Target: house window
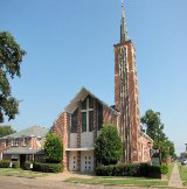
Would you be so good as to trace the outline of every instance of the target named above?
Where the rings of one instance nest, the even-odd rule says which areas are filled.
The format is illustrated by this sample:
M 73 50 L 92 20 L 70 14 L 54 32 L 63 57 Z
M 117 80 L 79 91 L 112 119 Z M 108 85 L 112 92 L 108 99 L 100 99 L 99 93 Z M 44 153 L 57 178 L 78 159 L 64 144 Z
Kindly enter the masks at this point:
M 11 146 L 15 147 L 19 146 L 19 139 L 13 139 L 11 143 Z
M 25 147 L 26 145 L 26 138 L 23 138 L 22 141 L 22 146 Z
M 19 156 L 17 155 L 12 155 L 11 158 L 12 161 L 17 161 L 19 158 Z
M 94 120 L 93 105 L 93 98 L 89 97 L 87 97 L 82 103 L 82 108 L 81 113 L 82 111 L 82 132 L 89 132 L 93 131 L 94 127 Z
M 10 146 L 9 145 L 9 143 L 7 139 L 6 140 L 6 147 Z
M 77 117 L 78 115 L 78 108 L 77 111 L 76 109 L 72 115 L 71 120 L 71 133 L 77 133 L 77 129 L 78 121 Z

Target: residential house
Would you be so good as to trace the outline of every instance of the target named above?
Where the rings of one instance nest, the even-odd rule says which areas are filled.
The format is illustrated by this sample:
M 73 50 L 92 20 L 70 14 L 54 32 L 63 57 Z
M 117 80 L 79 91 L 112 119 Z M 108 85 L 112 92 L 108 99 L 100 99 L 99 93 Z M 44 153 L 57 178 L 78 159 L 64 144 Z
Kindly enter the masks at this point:
M 45 138 L 49 130 L 48 128 L 37 126 L 32 126 L 32 127 L 25 129 L 10 135 L 0 138 L 0 159 L 6 160 L 19 161 L 20 161 L 20 165 L 22 166 L 25 161 L 33 161 L 36 159 L 41 159 L 43 155 L 43 147 L 45 140 Z

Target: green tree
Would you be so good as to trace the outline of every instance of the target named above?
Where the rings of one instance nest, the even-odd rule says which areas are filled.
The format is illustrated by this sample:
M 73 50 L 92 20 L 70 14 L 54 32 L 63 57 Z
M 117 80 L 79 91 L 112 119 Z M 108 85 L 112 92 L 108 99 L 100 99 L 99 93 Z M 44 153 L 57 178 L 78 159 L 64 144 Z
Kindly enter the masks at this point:
M 141 123 L 146 126 L 146 133 L 155 141 L 161 138 L 163 139 L 165 137 L 163 131 L 164 125 L 161 123 L 160 114 L 159 112 L 155 112 L 152 110 L 148 110 L 148 112 L 147 110 L 145 114 L 141 119 Z
M 175 146 L 173 142 L 168 140 L 169 152 L 170 155 L 174 158 L 176 158 Z
M 11 34 L 7 32 L 0 32 L 0 122 L 4 122 L 4 116 L 8 116 L 8 120 L 14 119 L 16 114 L 18 113 L 18 101 L 12 96 L 11 92 L 10 79 L 12 79 L 16 76 L 20 77 L 21 75 L 20 70 L 20 66 L 22 61 L 23 55 L 24 57 L 25 52 L 19 45 Z
M 164 161 L 170 156 L 175 157 L 175 150 L 174 143 L 170 141 L 164 132 L 164 125 L 161 120 L 159 112 L 155 112 L 152 110 L 147 110 L 145 114 L 141 119 L 141 123 L 146 127 L 146 134 L 150 136 L 154 141 L 153 147 L 161 150 L 161 155 L 162 161 Z
M 96 141 L 95 149 L 95 153 L 97 162 L 104 165 L 115 164 L 120 160 L 122 153 L 122 143 L 117 131 L 116 127 L 112 125 L 104 125 L 104 126 L 101 130 L 101 132 L 99 136 Z
M 53 163 L 58 163 L 62 161 L 63 159 L 63 145 L 59 137 L 54 133 L 49 133 L 46 138 L 46 141 L 44 147 L 44 151 L 46 162 Z
M 1 137 L 15 133 L 15 129 L 14 131 L 11 126 L 7 126 L 1 125 L 0 128 L 0 137 Z

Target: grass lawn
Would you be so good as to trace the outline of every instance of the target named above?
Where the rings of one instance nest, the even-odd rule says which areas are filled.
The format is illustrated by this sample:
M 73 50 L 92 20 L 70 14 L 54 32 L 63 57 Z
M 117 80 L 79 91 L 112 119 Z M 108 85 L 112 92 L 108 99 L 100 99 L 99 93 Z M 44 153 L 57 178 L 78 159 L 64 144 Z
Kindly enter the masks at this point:
M 178 163 L 180 175 L 183 182 L 186 187 L 187 185 L 187 166 L 186 166 L 179 164 Z
M 50 175 L 47 173 L 35 172 L 33 171 L 25 170 L 18 168 L 0 168 L 0 176 L 12 176 L 23 177 L 32 178 L 44 176 Z
M 122 185 L 135 186 L 150 187 L 154 186 L 155 187 L 167 187 L 168 183 L 168 181 L 164 181 L 157 179 L 138 178 L 136 177 L 96 177 L 98 176 L 91 178 L 75 178 L 75 177 L 65 180 L 65 182 L 77 183 L 86 184 L 94 184 L 111 185 Z

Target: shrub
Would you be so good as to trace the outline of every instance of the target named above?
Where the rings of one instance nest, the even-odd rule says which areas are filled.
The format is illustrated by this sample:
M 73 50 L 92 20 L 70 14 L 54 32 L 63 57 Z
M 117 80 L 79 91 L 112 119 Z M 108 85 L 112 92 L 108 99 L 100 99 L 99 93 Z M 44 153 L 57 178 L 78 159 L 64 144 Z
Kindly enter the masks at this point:
M 1 160 L 0 163 L 0 168 L 9 168 L 10 166 L 10 161 L 8 160 Z
M 141 175 L 139 176 L 144 175 L 142 176 L 147 177 L 150 171 L 150 169 L 151 169 L 149 164 L 145 163 L 141 163 L 140 165 L 139 163 L 139 170 L 138 175 Z
M 115 126 L 111 125 L 103 125 L 105 126 L 101 129 L 101 133 L 99 136 L 96 141 L 95 149 L 95 153 L 97 162 L 104 165 L 115 164 L 116 164 L 121 157 L 122 153 L 122 145 L 121 140 L 118 134 L 118 132 Z
M 63 145 L 59 137 L 54 133 L 49 133 L 46 138 L 46 141 L 44 146 L 44 150 L 45 158 L 46 162 L 53 163 L 58 163 L 62 161 L 63 157 Z
M 164 164 L 160 166 L 161 172 L 164 176 L 165 175 L 168 173 L 169 169 L 167 165 Z
M 143 177 L 160 178 L 161 178 L 161 172 L 160 167 L 154 166 L 152 166 L 148 164 L 143 163 L 141 164 L 122 164 L 112 165 L 104 166 L 104 165 L 96 167 L 95 172 L 96 170 L 96 175 L 101 176 L 130 176 Z
M 5 160 L 1 160 L 0 163 L 0 168 L 10 168 L 11 165 L 13 166 L 11 168 L 19 168 L 20 166 L 19 161 L 15 161 Z
M 30 168 L 31 164 L 33 164 L 33 162 L 26 161 L 23 166 L 22 168 L 25 170 L 31 170 L 31 166 Z
M 63 165 L 60 163 L 44 163 L 34 162 L 33 165 L 33 170 L 35 171 L 46 172 L 50 172 L 55 173 L 62 172 L 63 170 Z
M 20 165 L 19 161 L 12 161 L 12 168 L 19 168 L 20 166 Z
M 148 177 L 155 178 L 161 178 L 161 170 L 160 166 L 151 166 L 149 167 L 148 168 Z

